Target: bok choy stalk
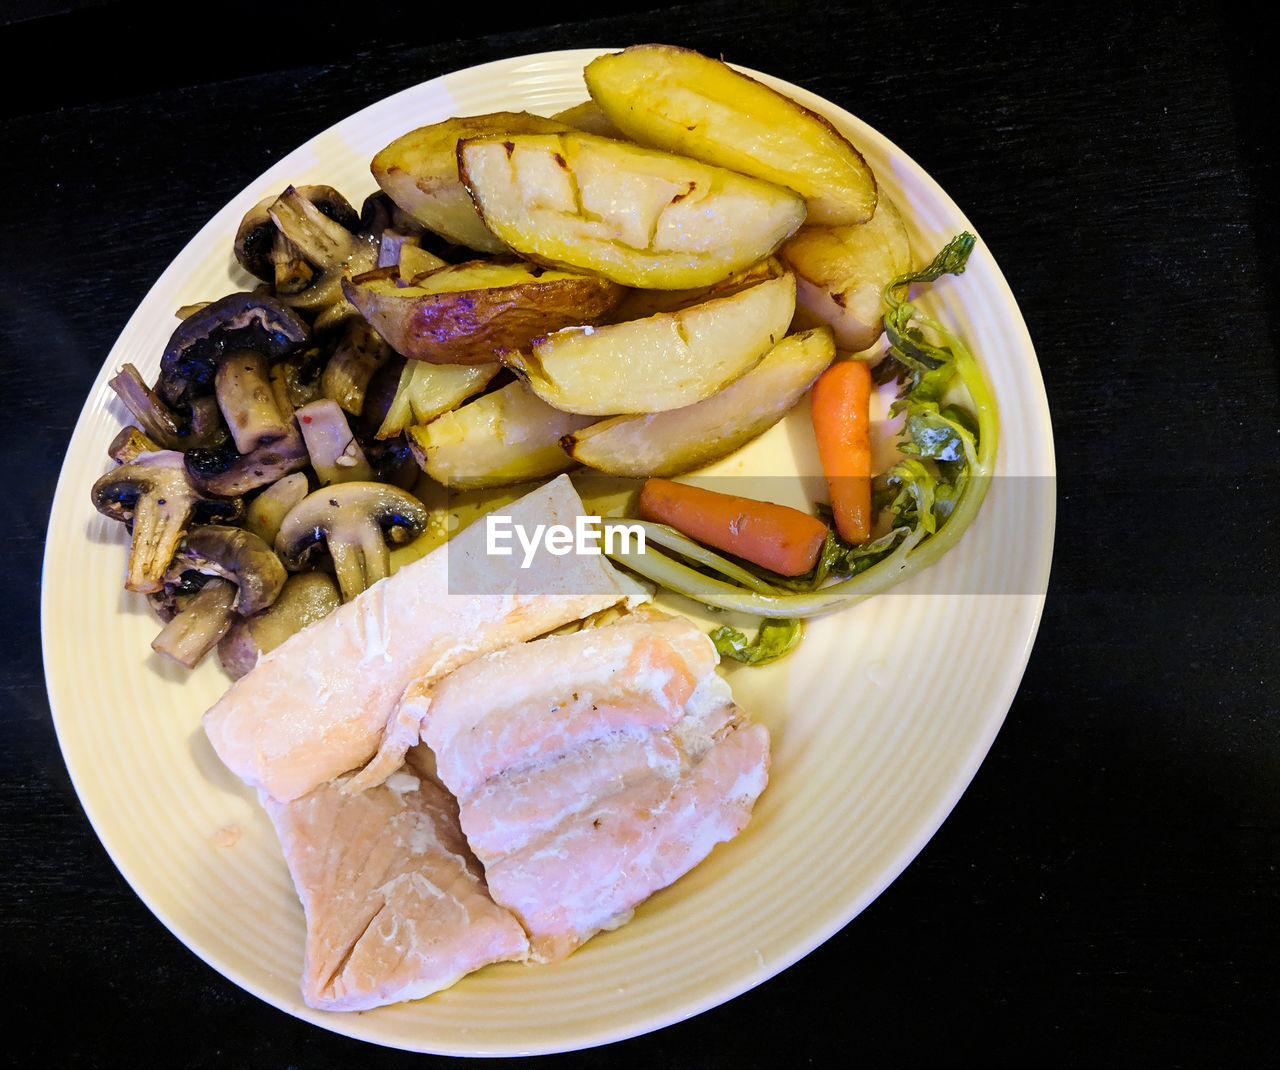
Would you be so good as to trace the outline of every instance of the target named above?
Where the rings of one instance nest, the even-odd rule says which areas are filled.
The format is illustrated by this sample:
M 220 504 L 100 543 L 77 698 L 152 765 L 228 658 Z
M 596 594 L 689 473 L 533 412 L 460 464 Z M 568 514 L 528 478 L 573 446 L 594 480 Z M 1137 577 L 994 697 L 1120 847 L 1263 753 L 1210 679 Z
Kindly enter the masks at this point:
M 905 418 L 898 446 L 903 458 L 877 480 L 878 500 L 893 518 L 889 533 L 860 547 L 846 544 L 831 534 L 812 575 L 796 582 L 773 576 L 766 580 L 670 529 L 648 534 L 643 551 L 628 542 L 611 555 L 614 560 L 663 587 L 717 609 L 741 612 L 771 619 L 754 642 L 764 647 L 791 649 L 799 634 L 788 622 L 845 607 L 882 592 L 937 562 L 960 538 L 979 512 L 995 468 L 999 426 L 997 403 L 974 355 L 957 335 L 908 299 L 908 286 L 962 273 L 976 238 L 966 231 L 952 239 L 925 269 L 896 277 L 885 286 L 885 335 L 889 345 L 887 361 L 903 385 L 891 412 Z M 751 642 L 739 633 L 716 645 L 730 657 L 736 648 L 750 657 Z M 967 392 L 971 409 L 944 400 L 957 379 Z

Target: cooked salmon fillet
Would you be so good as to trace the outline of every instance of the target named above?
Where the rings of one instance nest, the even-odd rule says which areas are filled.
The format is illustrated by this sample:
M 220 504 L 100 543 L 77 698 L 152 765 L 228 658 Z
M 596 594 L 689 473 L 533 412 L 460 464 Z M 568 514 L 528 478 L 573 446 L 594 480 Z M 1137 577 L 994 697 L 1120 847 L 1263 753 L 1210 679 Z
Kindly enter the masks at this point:
M 355 794 L 344 791 L 342 781 L 331 781 L 288 803 L 264 796 L 264 805 L 274 825 L 306 917 L 306 949 L 301 991 L 308 1006 L 329 1010 L 359 1010 L 422 997 L 450 986 L 465 974 L 493 962 L 525 959 L 529 945 L 520 923 L 489 896 L 481 870 L 460 829 L 456 801 L 431 775 L 428 755 L 410 751 L 408 763 L 383 784 Z
M 459 798 L 461 825 L 482 864 L 493 900 L 514 912 L 528 932 L 534 961 L 560 960 L 600 930 L 619 925 L 642 900 L 671 883 L 744 828 L 769 773 L 769 732 L 733 703 L 727 684 L 715 672 L 717 657 L 709 638 L 688 620 L 673 618 L 665 621 L 625 622 L 544 638 L 482 656 L 413 694 L 425 741 L 434 753 L 440 780 Z
M 635 596 L 639 588 L 622 577 L 603 556 L 572 553 L 557 556 L 541 549 L 528 569 L 519 555 L 494 556 L 487 553 L 485 523 L 477 522 L 436 550 L 407 565 L 260 658 L 204 715 L 204 728 L 218 756 L 241 778 L 279 800 L 290 801 L 333 779 L 370 763 L 367 769 L 345 786 L 358 791 L 392 774 L 420 734 L 412 706 L 400 702 L 409 683 L 425 687 L 478 656 L 538 636 Z M 572 483 L 563 475 L 502 510 L 515 527 L 573 523 L 584 510 Z
M 698 629 L 675 619 L 664 623 L 618 624 L 505 648 L 481 659 L 470 672 L 452 674 L 433 689 L 426 715 L 430 720 L 430 738 L 444 781 L 461 797 L 467 797 L 487 778 L 512 766 L 570 751 L 576 745 L 625 728 L 668 729 L 680 720 L 699 680 L 715 669 L 715 650 Z

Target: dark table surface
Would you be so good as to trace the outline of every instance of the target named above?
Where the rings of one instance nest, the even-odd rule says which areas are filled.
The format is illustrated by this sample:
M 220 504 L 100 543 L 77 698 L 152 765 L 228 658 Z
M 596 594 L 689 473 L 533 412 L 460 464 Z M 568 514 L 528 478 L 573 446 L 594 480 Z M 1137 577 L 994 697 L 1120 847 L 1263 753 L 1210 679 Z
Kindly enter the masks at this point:
M 681 44 L 777 75 L 819 93 L 883 131 L 934 176 L 971 219 L 1009 278 L 1039 355 L 1056 430 L 1059 517 L 1053 574 L 1038 640 L 1004 727 L 969 790 L 923 852 L 874 904 L 825 945 L 769 982 L 687 1022 L 606 1048 L 526 1062 L 572 1066 L 956 1065 L 965 1057 L 1015 1065 L 1240 1066 L 1274 1060 L 1280 788 L 1277 345 L 1276 61 L 1252 28 L 1213 3 L 1123 5 L 803 4 L 705 0 L 700 3 L 524 6 L 515 12 L 386 3 L 333 15 L 313 8 L 203 8 L 192 23 L 165 7 L 128 3 L 15 6 L 0 32 L 6 58 L 2 128 L 4 453 L 11 472 L 5 497 L 0 896 L 6 975 L 4 1055 L 15 1065 L 405 1066 L 453 1062 L 347 1041 L 276 1011 L 217 975 L 156 922 L 113 867 L 84 817 L 58 751 L 45 690 L 37 625 L 43 537 L 62 454 L 88 388 L 133 307 L 202 223 L 273 161 L 329 124 L 397 90 L 459 67 L 534 51 L 651 41 Z

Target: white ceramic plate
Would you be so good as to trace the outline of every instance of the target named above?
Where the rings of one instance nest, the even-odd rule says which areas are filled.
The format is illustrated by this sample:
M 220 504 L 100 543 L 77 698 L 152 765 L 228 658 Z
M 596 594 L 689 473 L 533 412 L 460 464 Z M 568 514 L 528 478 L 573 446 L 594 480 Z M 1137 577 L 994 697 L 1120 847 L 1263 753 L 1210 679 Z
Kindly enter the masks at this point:
M 333 126 L 279 162 L 210 221 L 158 280 L 122 333 L 91 392 L 69 446 L 50 521 L 43 585 L 43 635 L 48 688 L 61 748 L 85 810 L 114 861 L 142 899 L 175 935 L 226 977 L 278 1008 L 335 1032 L 398 1048 L 462 1055 L 546 1053 L 593 1046 L 650 1031 L 717 1005 L 774 975 L 828 938 L 873 900 L 921 849 L 967 786 L 1006 715 L 1038 626 L 1049 567 L 1054 517 L 1051 426 L 1037 362 L 1015 300 L 981 241 L 964 276 L 939 282 L 926 299 L 979 353 L 996 390 L 1003 418 L 999 476 L 974 527 L 941 564 L 893 592 L 813 624 L 797 653 L 776 667 L 729 670 L 738 698 L 770 726 L 776 742 L 772 778 L 747 832 L 642 907 L 627 927 L 598 937 L 561 965 L 491 967 L 426 1000 L 346 1016 L 308 1009 L 298 996 L 304 921 L 270 826 L 251 792 L 221 766 L 200 729 L 200 715 L 228 682 L 211 659 L 190 674 L 150 653 L 156 625 L 142 598 L 122 591 L 126 535 L 90 507 L 89 487 L 106 466 L 105 448 L 126 417 L 106 382 L 127 361 L 153 379 L 178 306 L 244 287 L 230 241 L 245 210 L 290 182 L 328 182 L 358 204 L 372 188 L 367 161 L 406 129 L 453 115 L 522 108 L 548 114 L 585 99 L 581 68 L 599 49 L 536 54 L 472 68 L 400 92 Z M 901 151 L 857 119 L 801 89 L 758 75 L 835 121 L 862 150 L 911 221 L 917 248 L 929 254 L 969 224 L 947 195 Z M 784 424 L 724 466 L 725 470 L 815 469 L 804 456 L 802 427 Z

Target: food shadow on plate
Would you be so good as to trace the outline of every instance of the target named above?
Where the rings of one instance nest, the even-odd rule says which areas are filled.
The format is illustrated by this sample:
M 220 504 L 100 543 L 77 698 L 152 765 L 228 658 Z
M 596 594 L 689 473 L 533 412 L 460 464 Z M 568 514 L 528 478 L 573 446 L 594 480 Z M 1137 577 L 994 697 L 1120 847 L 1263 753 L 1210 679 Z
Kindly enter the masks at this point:
M 193 765 L 203 780 L 220 791 L 247 801 L 257 808 L 258 792 L 238 777 L 223 763 L 214 750 L 203 727 L 202 722 L 198 722 L 188 738 L 188 747 Z

